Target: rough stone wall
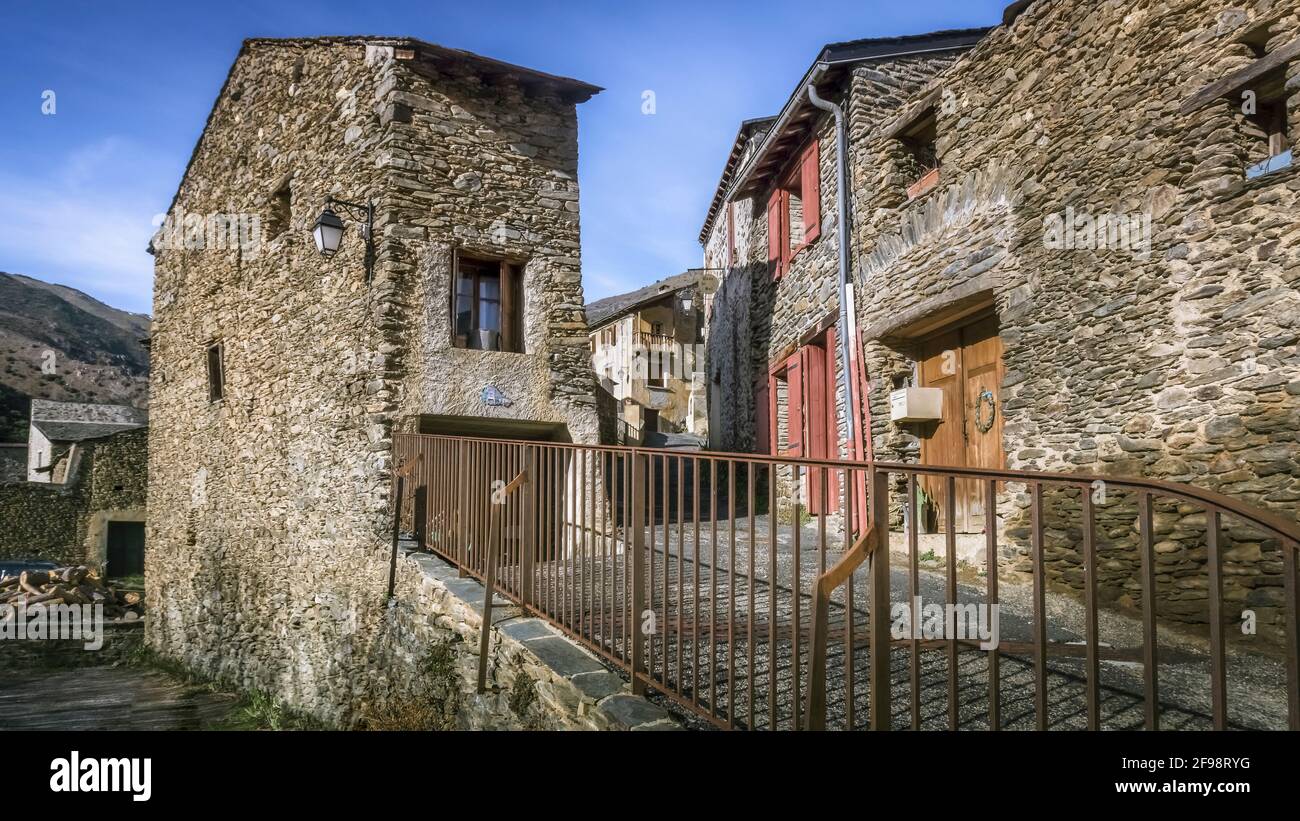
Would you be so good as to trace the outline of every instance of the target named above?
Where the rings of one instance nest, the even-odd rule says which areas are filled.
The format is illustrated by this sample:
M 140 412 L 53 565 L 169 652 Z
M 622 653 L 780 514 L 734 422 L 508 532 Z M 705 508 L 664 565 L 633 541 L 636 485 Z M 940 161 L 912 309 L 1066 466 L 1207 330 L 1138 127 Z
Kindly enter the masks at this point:
M 491 414 L 472 403 L 489 380 L 514 402 L 502 415 L 566 423 L 573 438 L 594 441 L 596 430 L 578 267 L 573 104 L 535 97 L 507 109 L 509 86 L 481 87 L 463 76 L 424 83 L 403 44 L 345 39 L 247 42 L 216 104 L 172 211 L 272 215 L 275 191 L 289 183 L 292 212 L 281 234 L 268 231 L 254 250 L 161 248 L 156 258 L 147 571 L 151 646 L 209 675 L 273 693 L 329 721 L 345 721 L 366 698 L 375 651 L 386 641 L 384 609 L 388 561 L 391 437 L 395 428 L 415 429 L 419 413 Z M 450 249 L 456 244 L 490 253 L 495 220 L 519 214 L 526 229 L 500 247 L 526 261 L 526 355 L 450 350 Z M 355 202 L 376 202 L 374 281 L 366 283 L 359 231 L 351 219 L 339 254 L 326 261 L 315 250 L 309 230 L 329 194 Z M 225 397 L 209 403 L 204 349 L 214 339 L 224 343 Z
M 963 299 L 990 298 L 1000 321 L 1005 375 L 1002 387 L 1003 448 L 1008 468 L 1148 476 L 1205 486 L 1294 517 L 1300 497 L 1300 304 L 1296 209 L 1300 172 L 1295 167 L 1246 182 L 1243 169 L 1262 158 L 1234 98 L 1186 115 L 1179 108 L 1192 93 L 1256 59 L 1238 38 L 1264 21 L 1275 21 L 1267 48 L 1278 49 L 1300 36 L 1296 2 L 1224 4 L 1204 0 L 1083 3 L 1070 0 L 1038 0 L 1009 27 L 999 27 L 929 84 L 913 78 L 896 90 L 892 74 L 875 66 L 855 68 L 850 97 L 854 272 L 859 324 L 865 336 L 875 451 L 881 459 L 916 460 L 919 445 L 912 429 L 888 422 L 888 395 L 893 377 L 911 377 L 916 350 L 896 332 Z M 1158 607 L 1165 616 L 1194 622 L 1206 619 L 1205 516 L 1186 507 L 1160 503 L 1156 510 Z M 1256 612 L 1264 631 L 1276 626 L 1282 593 L 1278 547 L 1229 521 L 1225 574 L 1226 598 Z M 1097 511 L 1102 597 L 1137 604 L 1133 496 L 1112 492 Z M 938 188 L 909 203 L 902 145 L 883 131 L 931 91 L 938 92 L 937 150 L 943 167 Z M 1067 208 L 1098 218 L 1114 214 L 1150 218 L 1150 254 L 1121 248 L 1063 248 L 1046 238 L 1047 221 Z M 1050 498 L 1047 558 L 1054 582 L 1081 587 L 1078 494 Z M 764 335 L 765 311 L 783 328 L 781 296 L 773 303 L 754 293 L 753 347 L 770 356 L 781 332 Z M 1026 497 L 1012 492 L 999 499 L 1004 533 L 1024 549 Z M 1300 137 L 1300 62 L 1288 67 L 1290 140 Z M 726 325 L 745 321 L 738 305 L 711 329 L 716 340 Z M 744 415 L 753 403 L 722 401 Z M 796 272 L 778 290 L 801 282 Z
M 417 331 L 398 354 L 408 373 L 401 404 L 401 415 L 438 414 L 532 420 L 563 424 L 572 442 L 594 443 L 599 440 L 594 377 L 590 365 L 580 266 L 577 164 L 577 124 L 575 104 L 512 83 L 489 83 L 470 72 L 398 61 L 390 103 L 397 108 L 375 163 L 391 172 L 389 237 L 393 255 L 392 270 L 403 284 L 393 297 L 403 305 L 399 321 Z M 451 347 L 450 299 L 455 251 L 523 264 L 524 354 Z M 512 404 L 488 407 L 480 396 L 487 385 L 496 386 Z
M 21 481 L 0 485 L 0 555 L 0 559 L 25 559 L 49 561 L 64 565 L 79 563 L 84 559 L 81 543 L 77 537 L 78 523 L 83 508 L 84 498 L 80 485 L 65 486 Z
M 26 479 L 27 463 L 27 447 L 23 444 L 0 443 L 0 484 L 12 481 L 20 481 Z
M 141 428 L 82 444 L 76 473 L 67 484 L 36 483 L 23 481 L 0 484 L 0 559 L 34 559 L 66 564 L 103 565 L 103 526 L 108 520 L 143 519 L 147 492 L 147 429 Z
M 309 229 L 330 192 L 352 201 L 380 201 L 378 236 L 383 237 L 384 170 L 376 168 L 371 150 L 382 134 L 371 106 L 377 87 L 392 72 L 391 61 L 366 61 L 360 43 L 306 45 L 250 43 L 235 63 L 180 188 L 172 213 L 246 213 L 263 217 L 267 233 L 255 249 L 161 248 L 156 255 L 151 395 L 149 519 L 146 582 L 152 612 L 146 638 L 153 648 L 212 676 L 280 694 L 297 706 L 316 706 L 349 694 L 352 673 L 376 636 L 384 581 L 379 554 L 387 494 L 387 424 L 394 406 L 394 389 L 384 370 L 379 325 L 391 287 L 382 239 L 374 284 L 367 285 L 354 221 L 338 254 L 326 263 L 314 249 Z M 216 339 L 223 343 L 225 398 L 209 402 L 205 346 Z M 275 193 L 287 179 L 291 188 L 291 215 L 280 234 L 271 222 Z
M 367 670 L 367 700 L 357 713 L 364 724 L 370 716 L 392 714 L 401 703 L 434 704 L 441 712 L 440 726 L 447 729 L 570 730 L 674 729 L 678 727 L 665 710 L 630 692 L 630 683 L 607 669 L 592 655 L 538 619 L 526 617 L 500 599 L 494 604 L 485 693 L 476 692 L 484 590 L 476 580 L 459 578 L 455 568 L 428 554 L 404 553 L 398 561 L 395 596 L 385 613 L 385 641 L 377 649 Z M 429 665 L 431 651 L 436 664 Z
M 146 521 L 146 507 L 148 491 L 148 429 L 140 428 L 95 441 L 89 463 L 83 463 L 81 470 L 89 472 L 90 483 L 85 504 L 79 523 L 78 540 L 84 549 L 83 561 L 90 565 L 103 568 L 107 561 L 107 528 L 110 521 Z M 146 541 L 146 556 L 150 547 Z
M 88 467 L 90 475 L 89 509 L 96 511 L 102 510 L 143 508 L 147 497 L 148 481 L 148 432 L 145 427 L 94 441 L 91 463 Z

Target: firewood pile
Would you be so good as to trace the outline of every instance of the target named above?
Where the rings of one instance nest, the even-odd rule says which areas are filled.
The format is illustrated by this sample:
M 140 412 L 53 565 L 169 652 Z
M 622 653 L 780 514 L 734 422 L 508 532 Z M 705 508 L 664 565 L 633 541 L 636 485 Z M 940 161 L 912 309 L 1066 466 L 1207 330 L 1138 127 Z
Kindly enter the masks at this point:
M 22 604 L 66 605 L 102 605 L 105 619 L 117 621 L 135 621 L 143 616 L 143 593 L 136 591 L 120 591 L 106 585 L 97 573 L 84 566 L 76 566 L 44 571 L 27 570 L 18 575 L 0 578 L 0 608 L 16 607 Z

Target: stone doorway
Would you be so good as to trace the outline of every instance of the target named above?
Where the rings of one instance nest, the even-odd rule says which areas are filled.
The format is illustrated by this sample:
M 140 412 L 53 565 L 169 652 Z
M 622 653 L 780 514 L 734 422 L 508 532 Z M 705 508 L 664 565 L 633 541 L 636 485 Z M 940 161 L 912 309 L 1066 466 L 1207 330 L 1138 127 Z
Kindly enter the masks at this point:
M 105 578 L 123 578 L 143 575 L 144 567 L 145 523 L 137 521 L 110 521 L 107 525 L 107 540 Z

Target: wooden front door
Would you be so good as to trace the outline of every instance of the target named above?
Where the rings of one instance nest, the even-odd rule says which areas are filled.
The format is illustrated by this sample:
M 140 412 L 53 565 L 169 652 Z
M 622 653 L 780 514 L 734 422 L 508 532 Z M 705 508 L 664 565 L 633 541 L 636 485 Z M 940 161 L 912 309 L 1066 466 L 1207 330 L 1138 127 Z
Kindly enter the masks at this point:
M 941 388 L 944 392 L 942 420 L 924 425 L 921 432 L 921 463 L 929 465 L 1003 469 L 1001 385 L 1002 377 L 1002 350 L 996 316 L 988 316 L 957 328 L 942 332 L 924 341 L 922 345 L 920 373 L 921 386 Z M 985 513 L 981 482 L 957 479 L 955 503 L 957 532 L 981 532 L 984 528 Z M 945 479 L 941 477 L 924 477 L 921 483 L 937 506 L 940 532 L 946 529 L 947 492 Z
M 107 525 L 107 548 L 105 578 L 117 578 L 142 575 L 144 571 L 145 522 L 134 522 L 109 521 Z

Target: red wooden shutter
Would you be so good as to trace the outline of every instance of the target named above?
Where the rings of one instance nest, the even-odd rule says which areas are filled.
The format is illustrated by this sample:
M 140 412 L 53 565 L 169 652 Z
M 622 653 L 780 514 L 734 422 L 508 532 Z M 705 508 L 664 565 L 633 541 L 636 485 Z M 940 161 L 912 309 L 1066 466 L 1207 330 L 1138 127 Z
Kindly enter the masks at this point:
M 782 250 L 782 224 L 780 208 L 782 200 L 781 189 L 773 191 L 767 207 L 768 255 L 768 260 L 772 268 L 773 278 L 779 278 L 782 273 L 782 265 L 784 257 Z
M 801 355 L 797 353 L 787 360 L 786 372 L 787 378 L 787 428 L 788 454 L 797 457 L 804 456 L 804 421 L 803 406 L 804 402 L 803 379 L 803 369 L 801 365 Z
M 790 206 L 789 191 L 782 189 L 780 193 L 780 203 L 778 209 L 778 213 L 780 224 L 780 240 L 782 263 L 781 270 L 783 275 L 790 270 L 790 263 L 793 257 L 793 250 L 791 246 L 790 223 L 789 218 Z
M 806 443 L 807 457 L 815 459 L 824 459 L 827 455 L 826 429 L 825 362 L 824 351 L 818 346 L 809 345 L 799 349 L 806 386 L 806 400 L 808 405 Z M 808 472 L 808 509 L 811 514 L 818 515 L 824 513 L 821 501 L 821 472 L 819 468 L 809 467 Z
M 754 396 L 755 426 L 754 431 L 755 453 L 768 454 L 772 452 L 771 446 L 770 425 L 771 416 L 770 409 L 771 394 L 768 381 L 764 379 L 755 385 Z
M 819 141 L 815 136 L 803 153 L 801 161 L 801 194 L 803 209 L 804 243 L 810 243 L 819 236 L 821 223 L 820 208 L 820 186 Z
M 825 337 L 825 356 L 826 417 L 829 434 L 827 439 L 828 445 L 828 457 L 832 459 L 839 459 L 841 454 L 838 435 L 837 392 L 836 370 L 838 363 L 837 340 L 836 328 L 833 326 L 827 330 Z
M 735 266 L 736 249 L 734 215 L 734 203 L 729 202 L 727 205 L 727 267 Z
M 827 458 L 833 460 L 841 458 L 838 436 L 837 395 L 836 389 L 837 343 L 836 331 L 833 326 L 826 331 L 825 356 L 825 379 L 827 442 Z M 828 512 L 833 513 L 839 511 L 840 493 L 840 471 L 828 471 L 829 478 L 827 492 L 829 507 Z

